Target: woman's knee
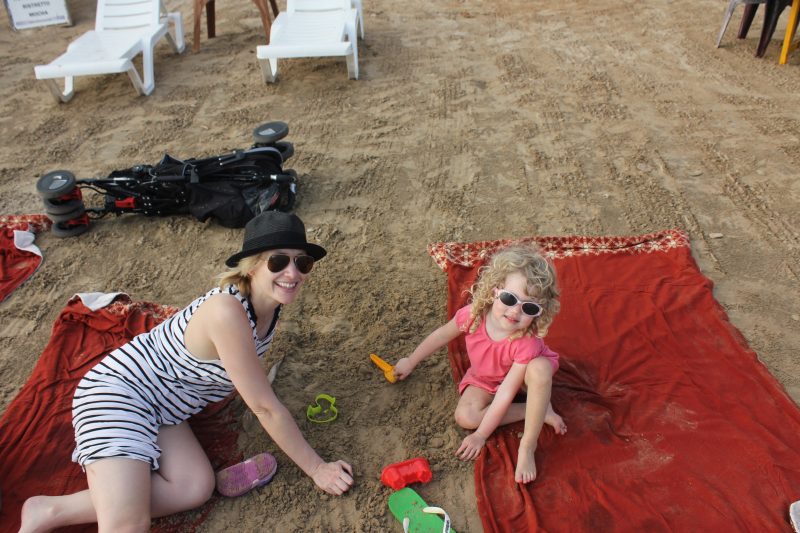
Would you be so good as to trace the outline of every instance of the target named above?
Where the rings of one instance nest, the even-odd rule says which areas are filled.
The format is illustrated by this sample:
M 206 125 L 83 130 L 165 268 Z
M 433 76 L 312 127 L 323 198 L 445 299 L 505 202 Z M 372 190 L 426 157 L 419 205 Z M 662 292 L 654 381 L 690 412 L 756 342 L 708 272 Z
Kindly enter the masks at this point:
M 202 448 L 186 423 L 175 426 L 163 426 L 159 432 L 159 444 L 162 449 L 162 454 L 159 460 L 161 466 L 157 472 L 159 483 L 164 482 L 164 494 L 172 501 L 187 509 L 197 507 L 209 500 L 215 487 L 215 476 L 210 463 Z
M 208 468 L 197 467 L 191 474 L 176 481 L 173 490 L 183 498 L 187 508 L 195 508 L 201 506 L 211 498 L 215 487 L 215 478 L 214 473 L 209 464 Z

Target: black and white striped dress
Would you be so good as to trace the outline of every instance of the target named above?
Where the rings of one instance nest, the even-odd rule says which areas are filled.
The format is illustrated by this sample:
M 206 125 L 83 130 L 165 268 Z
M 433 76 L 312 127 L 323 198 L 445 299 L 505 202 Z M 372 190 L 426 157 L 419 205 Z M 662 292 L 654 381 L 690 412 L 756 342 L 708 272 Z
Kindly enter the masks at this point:
M 216 288 L 195 300 L 185 308 L 151 330 L 136 337 L 101 360 L 78 384 L 72 404 L 76 446 L 72 459 L 83 466 L 102 458 L 117 457 L 132 458 L 148 462 L 156 470 L 161 452 L 156 442 L 159 426 L 176 425 L 201 410 L 209 403 L 221 400 L 233 391 L 234 386 L 219 360 L 203 361 L 195 358 L 185 347 L 184 333 L 189 320 L 202 303 L 215 294 L 227 293 L 236 297 L 245 309 L 251 325 L 257 356 L 262 358 L 273 338 L 280 310 L 279 306 L 264 338 L 257 338 L 255 314 L 249 301 L 234 285 L 224 289 Z

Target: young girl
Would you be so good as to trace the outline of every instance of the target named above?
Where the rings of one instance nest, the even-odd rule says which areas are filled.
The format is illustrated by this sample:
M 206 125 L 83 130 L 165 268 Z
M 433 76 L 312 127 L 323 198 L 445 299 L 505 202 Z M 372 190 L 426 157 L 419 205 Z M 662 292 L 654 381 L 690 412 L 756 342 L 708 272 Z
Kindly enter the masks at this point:
M 524 431 L 521 439 L 515 475 L 516 483 L 529 483 L 537 477 L 534 454 L 543 424 L 549 424 L 559 436 L 566 433 L 566 425 L 550 404 L 552 376 L 558 368 L 558 356 L 541 341 L 560 307 L 554 267 L 535 248 L 528 246 L 514 246 L 499 251 L 493 256 L 489 265 L 481 269 L 479 278 L 472 290 L 472 303 L 458 310 L 453 319 L 430 334 L 409 356 L 398 361 L 394 369 L 395 377 L 406 379 L 420 362 L 458 336 L 464 333 L 470 365 L 459 386 L 460 398 L 455 414 L 456 422 L 463 428 L 476 431 L 464 438 L 456 453 L 463 460 L 476 458 L 490 435 L 500 425 L 524 420 Z M 525 404 L 511 402 L 521 389 L 527 392 Z
M 68 525 L 97 522 L 99 532 L 148 531 L 152 516 L 163 516 L 198 507 L 210 498 L 216 481 L 209 461 L 186 421 L 210 402 L 222 400 L 235 389 L 276 444 L 324 491 L 341 496 L 353 483 L 351 466 L 343 461 L 325 462 L 303 437 L 293 417 L 273 392 L 260 361 L 273 339 L 282 305 L 292 304 L 315 263 L 327 254 L 323 247 L 307 242 L 303 223 L 297 216 L 270 210 L 252 219 L 245 227 L 243 249 L 225 261 L 230 270 L 221 276 L 220 284 L 147 333 L 138 336 L 101 360 L 78 384 L 73 402 L 73 423 L 77 445 L 72 458 L 85 469 L 89 490 L 62 496 L 34 496 L 23 505 L 21 532 L 46 531 Z

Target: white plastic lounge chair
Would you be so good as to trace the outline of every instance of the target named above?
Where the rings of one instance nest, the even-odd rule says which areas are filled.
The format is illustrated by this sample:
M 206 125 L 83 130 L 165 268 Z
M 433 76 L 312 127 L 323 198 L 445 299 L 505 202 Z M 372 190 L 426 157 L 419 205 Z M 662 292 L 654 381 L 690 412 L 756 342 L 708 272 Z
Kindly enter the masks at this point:
M 149 95 L 155 86 L 153 59 L 155 45 L 165 36 L 177 54 L 185 49 L 181 16 L 179 12 L 163 13 L 160 0 L 98 0 L 95 29 L 87 32 L 68 45 L 67 51 L 47 65 L 35 66 L 36 79 L 44 80 L 54 97 L 60 102 L 68 102 L 74 94 L 74 76 L 96 75 L 127 72 L 137 92 L 142 95 Z M 143 80 L 134 66 L 133 60 L 138 54 L 142 54 Z M 54 80 L 64 78 L 64 91 Z
M 270 44 L 257 46 L 257 56 L 265 83 L 275 82 L 277 74 L 277 59 L 308 57 L 346 56 L 349 79 L 358 79 L 358 62 L 356 28 L 358 24 L 357 10 L 352 7 L 351 0 L 287 0 L 287 11 L 280 13 L 273 23 L 270 32 Z
M 361 39 L 363 40 L 365 37 L 364 22 L 363 11 L 363 7 L 362 0 L 352 0 L 352 5 L 355 10 L 356 8 L 357 20 Z

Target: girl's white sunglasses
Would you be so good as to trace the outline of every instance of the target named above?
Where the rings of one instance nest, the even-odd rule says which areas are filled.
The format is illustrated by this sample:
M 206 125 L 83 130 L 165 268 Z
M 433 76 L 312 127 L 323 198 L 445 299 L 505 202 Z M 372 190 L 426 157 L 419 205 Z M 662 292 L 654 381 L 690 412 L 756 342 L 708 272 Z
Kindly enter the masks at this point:
M 537 317 L 541 315 L 543 311 L 542 305 L 533 301 L 522 301 L 514 294 L 506 290 L 500 290 L 496 297 L 507 307 L 513 307 L 521 303 L 522 312 L 531 317 Z

